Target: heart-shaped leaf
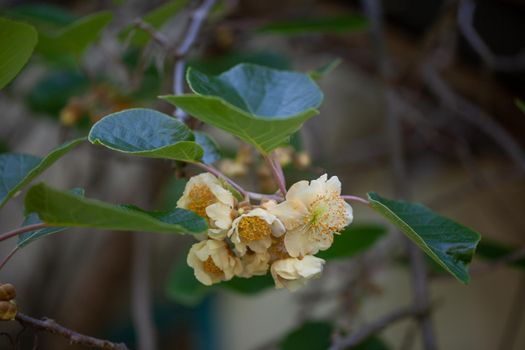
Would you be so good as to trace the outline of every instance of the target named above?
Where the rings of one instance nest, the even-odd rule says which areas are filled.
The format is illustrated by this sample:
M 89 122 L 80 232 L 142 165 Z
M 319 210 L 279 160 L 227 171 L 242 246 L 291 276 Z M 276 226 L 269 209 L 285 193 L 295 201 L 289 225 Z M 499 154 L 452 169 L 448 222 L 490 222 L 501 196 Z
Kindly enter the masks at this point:
M 139 108 L 135 109 L 129 109 L 111 114 L 98 121 L 92 128 L 88 137 L 90 142 L 104 146 L 113 150 L 133 155 L 156 158 L 164 158 L 189 162 L 193 162 L 201 159 L 204 153 L 202 147 L 195 142 L 193 133 L 185 124 L 174 118 L 154 110 Z
M 162 98 L 204 122 L 225 130 L 235 135 L 259 149 L 262 153 L 266 153 L 287 142 L 291 134 L 300 129 L 304 122 L 318 113 L 317 109 L 321 104 L 323 95 L 313 80 L 306 74 L 277 70 L 252 64 L 240 64 L 218 76 L 209 76 L 190 68 L 187 74 L 188 83 L 196 95 L 166 96 Z
M 0 154 L 0 208 L 14 195 L 24 186 L 31 182 L 35 178 L 52 165 L 56 161 L 68 152 L 85 140 L 85 138 L 79 138 L 63 144 L 55 149 L 42 159 L 31 155 L 13 154 Z
M 42 183 L 32 187 L 28 192 L 25 199 L 26 212 L 35 212 L 45 223 L 56 226 L 79 227 L 87 227 L 100 229 L 151 232 L 164 233 L 195 234 L 204 232 L 207 228 L 205 220 L 192 212 L 184 209 L 176 208 L 170 212 L 160 213 L 155 212 L 151 213 L 133 208 L 119 206 L 84 197 L 65 191 L 57 190 Z
M 386 199 L 371 191 L 368 196 L 372 207 L 395 225 L 434 260 L 459 280 L 464 283 L 468 283 L 469 279 L 468 268 L 481 236 L 476 232 L 449 219 L 435 213 L 426 207 L 420 204 Z
M 10 20 L 4 18 L 0 18 L 0 90 L 9 83 L 19 72 L 27 62 L 31 56 L 33 50 L 37 43 L 37 32 L 32 26 L 24 23 Z

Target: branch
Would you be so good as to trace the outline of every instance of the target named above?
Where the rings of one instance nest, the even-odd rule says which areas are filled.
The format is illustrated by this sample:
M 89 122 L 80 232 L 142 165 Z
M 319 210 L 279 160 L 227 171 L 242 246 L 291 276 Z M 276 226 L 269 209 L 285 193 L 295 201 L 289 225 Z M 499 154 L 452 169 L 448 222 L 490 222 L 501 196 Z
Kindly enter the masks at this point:
M 61 325 L 50 319 L 36 319 L 19 312 L 18 312 L 15 319 L 24 326 L 33 328 L 37 331 L 42 331 L 61 336 L 69 340 L 71 344 L 83 345 L 108 350 L 128 350 L 127 346 L 122 343 L 116 343 L 80 334 Z
M 367 200 L 361 197 L 352 195 L 341 195 L 341 199 L 342 198 L 347 201 L 353 201 L 368 205 L 371 203 Z
M 407 317 L 417 317 L 422 315 L 422 313 L 413 307 L 406 307 L 392 312 L 363 327 L 359 330 L 344 337 L 340 337 L 336 338 L 333 345 L 328 350 L 341 350 L 355 347 L 363 342 L 375 334 L 381 331 L 391 325 Z
M 191 163 L 203 169 L 224 180 L 227 182 L 239 192 L 244 196 L 242 197 L 248 198 L 250 193 L 246 191 L 243 187 L 236 183 L 236 182 L 225 175 L 219 170 L 213 166 L 202 163 Z
M 275 180 L 277 183 L 280 191 L 283 196 L 285 196 L 287 192 L 286 190 L 286 186 L 284 174 L 281 166 L 275 158 L 274 155 L 264 156 L 264 157 L 266 161 L 270 168 Z
M 173 82 L 173 90 L 175 95 L 182 95 L 184 92 L 184 84 L 185 58 L 195 41 L 199 33 L 204 20 L 207 16 L 212 6 L 215 4 L 216 0 L 204 0 L 200 6 L 195 10 L 191 16 L 191 21 L 183 41 L 177 49 L 175 53 L 176 60 L 175 64 Z M 187 116 L 185 112 L 179 108 L 175 112 L 176 117 L 180 120 L 184 120 Z
M 169 47 L 169 42 L 167 38 L 161 33 L 157 31 L 155 27 L 154 27 L 140 18 L 134 21 L 133 25 L 147 33 L 150 37 L 162 47 L 166 49 Z
M 12 237 L 17 236 L 26 232 L 28 232 L 45 228 L 51 226 L 45 223 L 37 223 L 39 224 L 34 224 L 21 227 L 7 232 L 0 235 L 0 241 L 2 241 L 8 239 Z
M 18 245 L 14 247 L 9 253 L 0 263 L 0 271 L 7 263 L 15 254 L 19 249 L 20 248 Z

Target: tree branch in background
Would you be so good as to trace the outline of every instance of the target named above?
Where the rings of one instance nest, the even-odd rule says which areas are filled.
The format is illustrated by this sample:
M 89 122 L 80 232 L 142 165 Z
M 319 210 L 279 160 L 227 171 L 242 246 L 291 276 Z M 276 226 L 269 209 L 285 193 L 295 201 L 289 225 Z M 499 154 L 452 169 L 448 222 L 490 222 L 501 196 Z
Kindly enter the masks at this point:
M 112 350 L 128 350 L 127 345 L 120 343 L 116 343 L 88 336 L 78 333 L 63 326 L 51 319 L 36 319 L 19 312 L 18 312 L 15 319 L 21 324 L 26 327 L 30 327 L 36 330 L 58 335 L 68 339 L 71 344 L 75 344 L 88 346 L 101 349 Z
M 134 25 L 136 27 L 142 30 L 148 34 L 154 41 L 162 47 L 166 49 L 170 48 L 169 47 L 169 40 L 162 33 L 157 31 L 153 26 L 139 18 L 135 20 Z
M 175 63 L 173 81 L 173 90 L 175 95 L 182 95 L 184 92 L 184 75 L 186 63 L 185 58 L 195 41 L 199 33 L 204 20 L 207 16 L 211 8 L 215 4 L 216 0 L 204 0 L 200 6 L 192 13 L 189 26 L 185 35 L 184 39 L 181 44 L 177 49 L 175 53 L 176 60 Z M 175 116 L 180 120 L 184 120 L 187 116 L 185 112 L 179 108 L 175 112 Z

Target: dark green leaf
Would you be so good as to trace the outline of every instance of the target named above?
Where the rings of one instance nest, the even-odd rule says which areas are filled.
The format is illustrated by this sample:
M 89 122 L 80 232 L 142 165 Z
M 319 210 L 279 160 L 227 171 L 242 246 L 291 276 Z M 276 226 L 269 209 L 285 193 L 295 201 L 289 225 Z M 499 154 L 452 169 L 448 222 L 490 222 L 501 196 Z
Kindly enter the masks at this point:
M 199 160 L 203 154 L 203 148 L 193 141 L 194 137 L 191 131 L 185 124 L 174 118 L 154 110 L 138 109 L 130 109 L 108 115 L 96 123 L 92 128 L 88 137 L 90 142 L 104 146 L 113 150 L 133 155 L 156 158 L 163 158 L 191 162 Z
M 520 248 L 513 248 L 495 241 L 493 241 L 483 238 L 478 245 L 476 253 L 478 256 L 487 260 L 498 260 L 511 255 L 516 252 Z M 525 257 L 520 259 L 509 263 L 510 266 L 513 266 L 518 268 L 525 269 Z
M 223 129 L 235 135 L 258 148 L 261 152 L 266 153 L 288 141 L 290 135 L 299 130 L 304 122 L 318 113 L 317 109 L 321 104 L 323 96 L 316 84 L 306 74 L 276 70 L 251 64 L 241 64 L 218 76 L 209 76 L 189 68 L 187 78 L 191 89 L 198 95 L 166 96 L 162 97 L 167 101 L 173 104 L 206 123 Z
M 328 260 L 351 257 L 366 250 L 372 246 L 376 241 L 387 233 L 386 228 L 382 226 L 369 224 L 353 224 L 348 226 L 338 235 L 336 235 L 333 245 L 327 250 L 318 253 L 317 256 L 326 260 Z
M 338 58 L 314 70 L 308 72 L 309 76 L 313 79 L 315 80 L 319 80 L 330 73 L 336 68 L 339 66 L 342 61 L 342 59 Z
M 49 227 L 24 233 L 18 236 L 17 247 L 22 248 L 36 240 L 43 237 L 63 231 L 67 229 L 66 227 Z M 43 222 L 36 213 L 31 213 L 27 215 L 22 225 L 22 226 L 26 226 L 30 225 L 43 223 Z M 76 188 L 70 191 L 71 193 L 82 196 L 84 195 L 84 190 L 80 188 Z
M 7 85 L 20 71 L 30 58 L 34 48 L 37 43 L 38 37 L 36 30 L 30 25 L 20 22 L 9 20 L 4 18 L 0 18 L 0 89 Z
M 332 334 L 334 330 L 334 326 L 330 322 L 322 321 L 310 321 L 303 324 L 291 332 L 281 341 L 279 349 L 282 350 L 325 350 L 330 348 Z
M 183 193 L 188 180 L 183 178 L 177 178 L 173 177 L 166 183 L 161 192 L 161 197 L 160 202 L 161 208 L 166 209 L 172 208 L 176 206 L 178 200 L 179 200 Z
M 276 69 L 285 70 L 290 69 L 290 62 L 284 55 L 265 50 L 264 51 L 248 52 L 235 52 L 221 56 L 215 56 L 204 58 L 193 59 L 188 61 L 188 67 L 190 67 L 205 74 L 212 75 L 218 75 L 239 64 L 244 63 L 251 63 Z
M 221 155 L 217 143 L 207 134 L 203 132 L 195 131 L 194 130 L 195 142 L 203 148 L 204 154 L 202 157 L 202 162 L 206 164 L 211 164 L 215 162 L 220 159 L 221 159 Z
M 194 234 L 204 232 L 207 227 L 205 220 L 190 211 L 177 208 L 171 213 L 151 213 L 115 205 L 92 199 L 88 199 L 74 194 L 49 187 L 42 183 L 32 187 L 26 195 L 25 204 L 27 212 L 36 212 L 43 221 L 51 225 L 59 226 L 84 227 L 113 230 L 138 231 L 165 233 L 183 233 Z
M 8 10 L 7 15 L 15 19 L 25 21 L 31 23 L 40 32 L 50 32 L 58 30 L 70 24 L 75 21 L 77 17 L 63 8 L 55 5 L 40 3 L 32 3 L 28 4 L 20 5 Z
M 421 204 L 411 203 L 386 199 L 371 191 L 368 195 L 372 207 L 394 224 L 434 260 L 463 283 L 469 283 L 468 268 L 480 238 L 478 233 L 447 218 L 440 216 Z
M 34 156 L 17 154 L 0 154 L 0 208 L 14 195 L 26 185 L 52 165 L 56 161 L 85 140 L 85 138 L 79 138 L 65 143 L 53 150 L 46 156 L 42 159 Z
M 169 297 L 180 304 L 190 306 L 194 306 L 200 303 L 214 288 L 212 287 L 208 287 L 202 284 L 195 278 L 193 269 L 186 264 L 186 254 L 183 253 L 181 257 L 175 263 L 170 273 L 166 289 L 166 292 Z
M 358 15 L 352 15 L 348 16 L 333 17 L 319 18 L 311 18 L 282 22 L 273 22 L 262 27 L 257 31 L 264 33 L 273 33 L 293 35 L 295 34 L 318 33 L 343 33 L 348 32 L 363 31 L 368 28 L 368 22 L 365 17 Z
M 519 109 L 524 113 L 525 113 L 525 103 L 524 101 L 520 99 L 516 99 L 516 104 Z
M 259 293 L 269 288 L 274 287 L 274 283 L 273 279 L 270 274 L 268 274 L 261 276 L 255 276 L 248 279 L 244 278 L 236 277 L 229 281 L 221 283 L 220 286 L 225 288 L 236 292 L 242 294 L 250 295 Z

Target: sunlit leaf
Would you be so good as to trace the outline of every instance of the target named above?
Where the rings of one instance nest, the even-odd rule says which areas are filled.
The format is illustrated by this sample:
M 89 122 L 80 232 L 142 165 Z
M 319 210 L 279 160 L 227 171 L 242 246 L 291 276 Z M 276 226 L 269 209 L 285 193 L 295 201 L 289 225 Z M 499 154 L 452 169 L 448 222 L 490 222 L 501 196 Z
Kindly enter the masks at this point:
M 52 165 L 56 161 L 85 140 L 85 138 L 80 138 L 67 142 L 51 151 L 48 155 L 43 158 L 36 157 L 31 155 L 15 154 L 5 153 L 7 154 L 0 154 L 0 208 L 14 195 L 26 185 Z
M 468 268 L 481 236 L 476 232 L 451 220 L 433 212 L 426 207 L 420 204 L 386 199 L 371 191 L 368 195 L 372 207 L 395 225 L 434 260 L 459 280 L 464 283 L 468 283 L 469 279 Z
M 30 58 L 34 48 L 37 43 L 38 36 L 36 31 L 32 26 L 25 23 L 10 20 L 4 18 L 0 18 L 0 89 L 7 85 L 20 71 Z

